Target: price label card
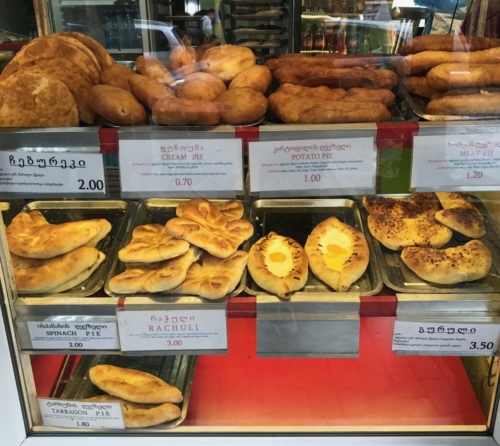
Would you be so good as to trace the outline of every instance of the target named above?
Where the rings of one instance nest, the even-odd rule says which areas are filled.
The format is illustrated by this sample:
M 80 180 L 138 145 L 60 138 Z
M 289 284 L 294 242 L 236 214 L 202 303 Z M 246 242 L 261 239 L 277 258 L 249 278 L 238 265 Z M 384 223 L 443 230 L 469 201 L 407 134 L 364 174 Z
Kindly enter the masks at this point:
M 330 195 L 333 188 L 339 190 L 339 194 L 343 194 L 349 191 L 364 193 L 373 192 L 375 188 L 376 160 L 376 151 L 373 137 L 344 139 L 327 139 L 303 141 L 261 142 L 249 143 L 250 178 L 251 192 L 299 190 L 307 190 L 312 189 L 323 190 Z
M 38 398 L 39 405 L 44 425 L 49 426 L 71 428 L 104 429 L 125 429 L 120 403 L 105 403 L 70 401 L 55 399 Z
M 239 191 L 243 189 L 242 144 L 241 139 L 206 139 L 202 140 L 119 140 L 119 156 L 121 187 L 123 194 L 143 193 L 170 194 L 174 192 L 199 191 Z
M 29 321 L 27 323 L 32 343 L 33 349 L 53 349 L 76 350 L 120 350 L 118 331 L 116 322 L 91 323 L 87 322 Z
M 120 340 L 122 351 L 149 351 L 190 350 L 216 350 L 227 349 L 227 327 L 225 310 L 187 310 L 159 311 L 117 311 Z
M 39 194 L 80 194 L 104 196 L 106 191 L 103 162 L 103 156 L 98 153 L 75 153 L 65 152 L 49 153 L 0 151 L 0 193 Z
M 392 349 L 402 351 L 456 352 L 462 356 L 482 354 L 491 356 L 497 352 L 500 336 L 500 324 L 476 324 L 446 323 L 442 324 L 436 323 L 427 323 L 403 321 L 396 321 L 395 324 Z
M 414 143 L 412 164 L 411 187 L 418 191 L 440 190 L 453 191 L 465 190 L 470 191 L 488 190 L 494 187 L 500 187 L 500 134 L 489 134 L 440 135 L 428 136 L 414 136 Z

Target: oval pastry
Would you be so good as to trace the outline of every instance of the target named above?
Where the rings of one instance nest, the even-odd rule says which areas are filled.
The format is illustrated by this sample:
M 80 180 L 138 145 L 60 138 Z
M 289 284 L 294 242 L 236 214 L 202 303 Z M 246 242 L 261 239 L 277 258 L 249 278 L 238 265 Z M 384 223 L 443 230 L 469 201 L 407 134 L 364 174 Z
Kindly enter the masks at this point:
M 300 289 L 306 285 L 308 274 L 308 261 L 306 253 L 300 244 L 291 238 L 281 236 L 271 231 L 267 236 L 260 239 L 251 247 L 249 254 L 248 265 L 248 269 L 253 279 L 261 288 L 274 294 L 283 299 L 289 299 L 292 292 Z
M 316 277 L 337 291 L 347 291 L 351 285 L 362 276 L 368 266 L 369 258 L 369 248 L 364 234 L 358 230 L 340 221 L 334 216 L 317 225 L 308 237 L 305 248 L 309 261 L 310 268 Z

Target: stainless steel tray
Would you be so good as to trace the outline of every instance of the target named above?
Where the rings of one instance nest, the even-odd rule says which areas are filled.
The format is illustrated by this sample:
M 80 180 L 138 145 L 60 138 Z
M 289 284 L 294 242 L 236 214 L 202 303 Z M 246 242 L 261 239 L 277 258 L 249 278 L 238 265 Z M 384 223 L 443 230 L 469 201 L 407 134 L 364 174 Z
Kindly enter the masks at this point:
M 284 33 L 285 29 L 286 28 L 282 27 L 278 30 L 260 29 L 257 28 L 251 29 L 244 30 L 246 29 L 237 29 L 237 28 L 231 31 L 233 35 L 280 35 Z
M 148 356 L 126 357 L 114 356 L 84 356 L 80 360 L 60 398 L 68 400 L 80 400 L 103 394 L 106 394 L 92 384 L 87 373 L 91 367 L 101 364 L 106 364 L 143 371 L 158 377 L 169 384 L 178 388 L 184 396 L 183 402 L 179 404 L 181 408 L 181 418 L 147 429 L 171 429 L 180 425 L 186 417 L 197 358 L 196 356 Z
M 424 281 L 406 266 L 400 259 L 401 251 L 392 251 L 382 245 L 373 237 L 373 244 L 384 284 L 395 291 L 406 293 L 443 294 L 468 294 L 500 292 L 500 239 L 494 228 L 488 213 L 481 201 L 475 197 L 469 196 L 471 200 L 483 215 L 486 229 L 486 235 L 480 239 L 491 252 L 493 259 L 492 266 L 487 276 L 480 280 L 452 285 L 440 285 Z M 452 240 L 442 248 L 454 247 L 465 244 L 471 239 L 454 231 Z M 362 213 L 366 215 L 364 208 Z
M 401 80 L 399 82 L 399 88 L 406 102 L 414 114 L 419 117 L 428 121 L 461 121 L 491 119 L 499 119 L 500 115 L 475 115 L 471 116 L 449 115 L 432 115 L 426 113 L 426 109 L 429 99 L 410 93 L 403 84 Z
M 0 211 L 2 214 L 2 218 L 5 226 L 8 226 L 14 217 L 22 209 L 24 202 L 23 200 L 11 200 L 7 201 L 0 201 Z
M 130 243 L 133 229 L 138 226 L 148 224 L 159 224 L 163 225 L 172 218 L 176 217 L 176 207 L 181 203 L 187 201 L 184 199 L 169 199 L 153 198 L 151 199 L 145 199 L 140 201 L 131 221 L 118 244 L 116 252 L 105 285 L 104 290 L 108 296 L 115 297 L 134 297 L 134 295 L 125 295 L 113 293 L 109 288 L 109 282 L 111 278 L 125 271 L 125 264 L 120 261 L 118 257 L 118 251 Z M 246 283 L 246 275 L 244 271 L 239 284 L 236 288 L 229 296 L 235 296 L 241 293 L 245 289 Z M 167 297 L 173 299 L 179 298 L 181 296 L 172 295 L 167 292 L 154 294 L 140 293 L 141 297 L 149 296 L 154 297 Z M 222 203 L 228 200 L 222 200 L 214 199 L 210 202 L 217 203 Z
M 251 21 L 256 20 L 264 22 L 271 21 L 279 21 L 287 18 L 284 13 L 282 14 L 267 15 L 245 14 L 235 14 L 231 15 L 231 18 L 238 20 L 249 20 L 247 21 L 253 20 Z
M 59 224 L 65 222 L 93 219 L 107 219 L 112 226 L 110 233 L 95 247 L 106 255 L 106 259 L 88 279 L 72 289 L 55 294 L 59 297 L 88 297 L 102 288 L 113 260 L 116 256 L 116 248 L 130 211 L 129 203 L 119 200 L 69 200 L 67 201 L 36 201 L 23 206 L 22 212 L 28 212 L 36 210 L 41 212 L 49 223 Z M 54 296 L 50 293 L 19 295 L 26 297 L 46 297 Z
M 381 275 L 376 263 L 371 237 L 362 220 L 357 203 L 350 199 L 264 199 L 253 202 L 250 211 L 250 220 L 254 226 L 255 231 L 250 243 L 252 244 L 262 237 L 273 231 L 280 235 L 292 238 L 304 246 L 308 236 L 319 223 L 330 217 L 336 217 L 341 221 L 356 228 L 365 234 L 370 252 L 370 260 L 369 265 L 363 276 L 351 286 L 348 292 L 366 296 L 377 294 L 383 287 Z M 303 289 L 295 293 L 294 296 L 299 296 L 306 293 L 336 293 L 331 288 L 317 278 L 310 271 L 306 285 Z M 251 276 L 247 271 L 247 283 L 246 292 L 252 295 L 268 295 L 269 293 L 260 288 L 253 280 Z

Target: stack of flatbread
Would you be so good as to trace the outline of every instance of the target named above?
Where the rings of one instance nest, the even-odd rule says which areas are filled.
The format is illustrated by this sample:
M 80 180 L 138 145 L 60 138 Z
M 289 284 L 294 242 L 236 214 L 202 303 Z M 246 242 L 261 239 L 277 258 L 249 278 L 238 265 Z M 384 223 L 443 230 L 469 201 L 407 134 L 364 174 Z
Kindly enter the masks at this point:
M 77 126 L 80 121 L 91 125 L 94 121 L 95 111 L 89 106 L 87 98 L 89 89 L 100 82 L 102 70 L 116 63 L 100 43 L 89 36 L 74 32 L 63 32 L 36 38 L 22 48 L 0 74 L 0 127 L 38 127 Z
M 476 240 L 455 248 L 440 249 L 450 241 L 454 231 L 473 239 L 477 239 L 485 235 L 484 219 L 480 211 L 461 193 L 437 192 L 439 193 L 414 193 L 410 197 L 400 198 L 369 196 L 363 197 L 363 203 L 368 213 L 368 227 L 373 237 L 386 247 L 392 250 L 403 249 L 401 257 L 406 266 L 423 279 L 438 284 L 454 284 L 464 281 L 479 280 L 488 274 L 492 262 L 490 250 L 480 241 Z
M 82 283 L 94 272 L 105 259 L 105 255 L 96 248 L 97 244 L 111 231 L 111 224 L 106 220 L 100 219 L 70 222 L 59 224 L 50 224 L 38 210 L 27 213 L 23 212 L 16 216 L 6 230 L 7 239 L 13 267 L 15 283 L 19 294 L 57 293 L 68 290 Z
M 93 397 L 83 400 L 89 402 L 101 402 L 120 403 L 124 421 L 125 427 L 130 428 L 140 428 L 153 426 L 177 419 L 181 416 L 181 410 L 176 404 L 183 402 L 183 394 L 175 387 L 150 374 L 141 371 L 108 365 L 99 365 L 89 369 L 89 376 L 92 383 L 107 394 Z
M 136 227 L 133 232 L 131 242 L 119 251 L 119 259 L 126 264 L 126 270 L 110 280 L 109 287 L 112 292 L 120 294 L 155 293 L 164 292 L 174 294 L 196 295 L 212 300 L 224 297 L 235 289 L 241 278 L 248 259 L 248 254 L 237 248 L 253 234 L 253 226 L 243 219 L 244 207 L 240 202 L 230 201 L 216 205 L 204 199 L 192 199 L 179 205 L 176 210 L 177 217 L 170 220 L 165 225 L 149 224 Z

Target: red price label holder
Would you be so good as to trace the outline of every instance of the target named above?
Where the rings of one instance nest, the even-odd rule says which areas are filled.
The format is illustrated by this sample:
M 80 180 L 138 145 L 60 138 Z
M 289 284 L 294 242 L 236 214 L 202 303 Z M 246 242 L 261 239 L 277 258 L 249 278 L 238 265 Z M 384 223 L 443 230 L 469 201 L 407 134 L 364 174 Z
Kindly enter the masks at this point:
M 498 121 L 488 121 L 474 124 L 440 123 L 429 122 L 420 124 L 419 134 L 413 138 L 413 149 L 411 183 L 411 188 L 417 192 L 450 191 L 472 192 L 479 191 L 496 191 L 500 186 L 500 132 L 498 132 Z
M 165 297 L 133 297 L 121 299 L 117 311 L 117 319 L 121 350 L 128 355 L 140 354 L 146 351 L 151 355 L 162 355 L 166 352 L 191 355 L 206 354 L 226 354 L 228 349 L 227 330 L 227 298 L 215 301 L 209 301 L 193 296 Z
M 119 158 L 121 193 L 122 198 L 191 198 L 195 197 L 214 198 L 233 198 L 243 195 L 243 165 L 242 140 L 234 137 L 234 129 L 208 131 L 196 129 L 189 133 L 166 129 L 144 132 L 134 129 L 119 130 Z

